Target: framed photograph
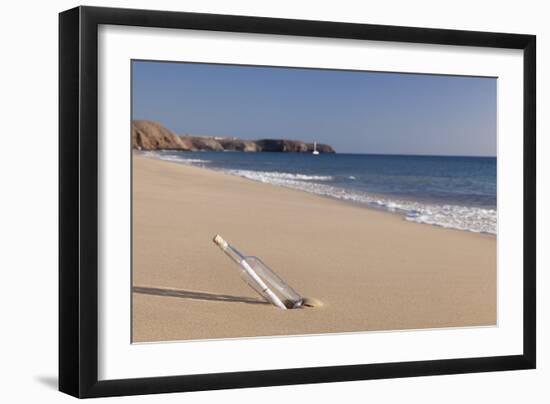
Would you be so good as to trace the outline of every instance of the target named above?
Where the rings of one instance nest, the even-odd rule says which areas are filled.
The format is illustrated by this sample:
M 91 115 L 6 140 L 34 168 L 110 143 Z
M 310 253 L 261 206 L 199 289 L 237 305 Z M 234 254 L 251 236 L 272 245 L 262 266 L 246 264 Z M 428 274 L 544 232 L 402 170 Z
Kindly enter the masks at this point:
M 535 235 L 535 36 L 528 35 L 173 12 L 80 7 L 60 13 L 59 108 L 60 163 L 59 390 L 79 398 L 526 369 L 535 369 Z

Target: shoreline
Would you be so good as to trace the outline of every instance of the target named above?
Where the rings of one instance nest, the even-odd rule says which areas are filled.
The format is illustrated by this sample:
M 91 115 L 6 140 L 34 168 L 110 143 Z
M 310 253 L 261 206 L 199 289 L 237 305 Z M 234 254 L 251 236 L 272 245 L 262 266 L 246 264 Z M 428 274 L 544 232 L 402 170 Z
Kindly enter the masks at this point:
M 398 214 L 307 192 L 255 181 L 199 167 L 149 158 L 133 153 L 133 171 L 133 342 L 148 342 L 268 336 L 424 329 L 451 327 L 491 326 L 496 324 L 496 236 L 410 222 Z M 232 264 L 210 241 L 217 232 L 244 253 L 258 256 L 304 297 L 319 299 L 324 304 L 320 307 L 283 311 L 264 304 L 249 287 L 242 282 Z
M 448 230 L 464 232 L 490 236 L 496 239 L 497 233 L 450 227 L 434 223 L 417 222 L 408 220 L 405 211 L 397 211 L 373 204 L 364 203 L 356 201 L 338 198 L 330 195 L 317 193 L 298 188 L 265 182 L 260 181 L 235 174 L 226 173 L 223 169 L 210 168 L 205 165 L 201 166 L 196 164 L 167 160 L 161 158 L 139 154 L 143 151 L 134 151 L 132 157 L 139 156 L 149 159 L 160 161 L 167 163 L 197 168 L 219 173 L 223 175 L 240 178 L 255 183 L 259 183 L 276 187 L 297 191 L 338 202 L 350 206 L 377 211 L 399 217 L 405 222 L 410 223 L 415 223 L 439 228 Z M 436 201 L 424 200 L 407 200 L 396 197 L 395 201 L 400 202 L 404 201 L 408 202 L 426 204 L 437 204 Z M 388 199 L 388 196 L 374 193 L 369 193 L 370 197 L 382 199 Z M 205 153 L 205 151 L 189 151 L 188 154 Z M 218 153 L 244 153 L 239 151 L 224 151 Z

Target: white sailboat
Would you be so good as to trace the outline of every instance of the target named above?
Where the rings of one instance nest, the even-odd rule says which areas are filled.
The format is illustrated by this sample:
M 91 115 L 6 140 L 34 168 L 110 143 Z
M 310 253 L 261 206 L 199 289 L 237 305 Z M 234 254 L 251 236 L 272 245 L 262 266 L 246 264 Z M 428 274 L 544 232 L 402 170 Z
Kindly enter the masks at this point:
M 316 147 L 316 140 L 314 143 L 314 149 L 312 153 L 314 155 L 319 155 L 319 152 Z

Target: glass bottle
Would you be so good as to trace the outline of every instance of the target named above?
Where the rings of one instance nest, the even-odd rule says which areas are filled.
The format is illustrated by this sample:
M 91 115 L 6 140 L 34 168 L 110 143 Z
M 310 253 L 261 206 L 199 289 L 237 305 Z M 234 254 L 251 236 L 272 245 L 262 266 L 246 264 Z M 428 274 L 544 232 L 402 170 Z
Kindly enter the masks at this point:
M 219 246 L 233 261 L 239 265 L 240 273 L 241 278 L 261 296 L 270 303 L 281 309 L 293 309 L 301 307 L 304 303 L 304 299 L 258 258 L 253 256 L 244 256 L 236 249 L 224 240 L 220 235 L 216 235 L 213 240 L 215 244 Z

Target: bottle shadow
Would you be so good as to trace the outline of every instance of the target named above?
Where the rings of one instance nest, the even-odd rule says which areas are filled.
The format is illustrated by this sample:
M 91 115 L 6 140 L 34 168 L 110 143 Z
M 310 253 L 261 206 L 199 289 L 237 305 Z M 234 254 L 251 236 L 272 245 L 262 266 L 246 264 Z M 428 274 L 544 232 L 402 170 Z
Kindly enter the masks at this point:
M 269 305 L 269 303 L 256 298 L 242 296 L 238 296 L 197 291 L 152 287 L 134 286 L 131 290 L 135 293 L 159 296 L 175 297 L 180 298 L 198 300 L 216 301 L 223 302 L 231 302 L 253 304 Z

